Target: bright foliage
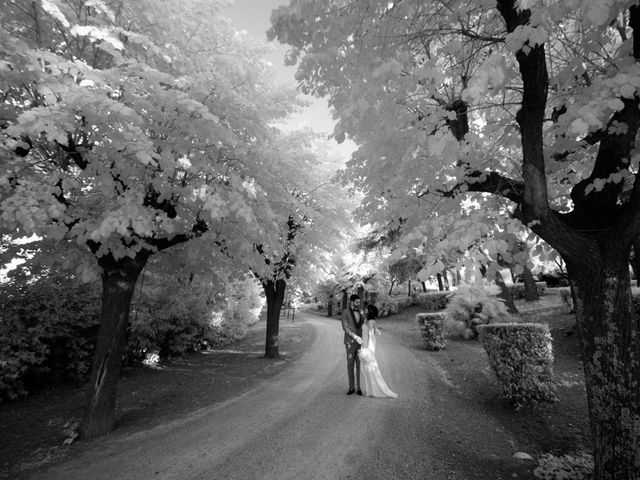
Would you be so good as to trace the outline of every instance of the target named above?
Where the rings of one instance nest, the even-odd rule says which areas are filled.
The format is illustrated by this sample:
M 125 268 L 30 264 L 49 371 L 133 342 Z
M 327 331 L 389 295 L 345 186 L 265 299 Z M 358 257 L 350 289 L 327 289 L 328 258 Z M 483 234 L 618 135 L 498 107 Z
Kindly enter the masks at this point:
M 124 2 L 115 13 L 104 2 L 58 2 L 45 0 L 41 3 L 17 2 L 3 23 L 0 86 L 4 98 L 3 109 L 2 152 L 6 159 L 0 173 L 3 223 L 10 228 L 54 238 L 71 237 L 90 248 L 98 258 L 110 253 L 117 259 L 146 249 L 152 252 L 209 230 L 228 238 L 239 232 L 264 235 L 271 218 L 263 190 L 252 180 L 250 166 L 257 160 L 250 151 L 271 133 L 266 123 L 289 112 L 295 105 L 294 95 L 271 88 L 258 48 L 253 46 L 217 14 L 217 2 L 191 1 L 187 9 L 168 2 Z M 185 36 L 186 31 L 198 31 L 197 35 Z
M 550 98 L 547 103 L 548 120 L 543 133 L 547 158 L 548 200 L 552 207 L 565 213 L 572 206 L 571 187 L 588 175 L 596 150 L 589 135 L 607 125 L 612 114 L 624 108 L 624 99 L 635 95 L 639 67 L 629 59 L 629 18 L 625 10 L 633 1 L 517 1 L 517 9 L 531 8 L 530 24 L 508 33 L 494 1 L 449 2 L 325 1 L 295 0 L 273 12 L 271 36 L 292 46 L 289 58 L 300 64 L 297 75 L 305 91 L 327 97 L 339 121 L 334 134 L 338 141 L 348 136 L 360 146 L 347 166 L 345 178 L 365 193 L 360 212 L 365 221 L 392 226 L 403 220 L 404 246 L 419 246 L 427 239 L 428 247 L 463 253 L 480 238 L 487 244 L 496 227 L 515 234 L 522 229 L 506 219 L 515 206 L 510 200 L 521 194 L 522 170 L 521 140 L 516 123 L 523 83 L 514 51 L 546 42 L 549 49 Z M 629 182 L 630 171 L 625 169 L 584 185 L 585 191 L 600 190 L 608 183 Z M 470 192 L 480 190 L 499 193 L 503 198 Z M 493 258 L 503 245 L 489 245 Z M 484 209 L 477 215 L 478 204 Z

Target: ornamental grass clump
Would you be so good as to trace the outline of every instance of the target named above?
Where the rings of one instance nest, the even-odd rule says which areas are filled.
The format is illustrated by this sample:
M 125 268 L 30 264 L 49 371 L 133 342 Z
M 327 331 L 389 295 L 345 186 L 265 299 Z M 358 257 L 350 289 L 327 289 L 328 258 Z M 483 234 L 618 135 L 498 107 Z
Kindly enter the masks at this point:
M 444 333 L 444 327 L 446 319 L 446 315 L 442 313 L 420 313 L 416 315 L 416 319 L 426 350 L 436 351 L 444 349 L 446 345 L 446 341 Z
M 543 402 L 557 402 L 556 387 L 553 378 L 553 356 L 551 338 L 548 325 L 531 323 L 497 323 L 478 326 L 479 337 L 488 355 L 490 364 L 495 372 L 503 391 L 503 396 L 511 403 L 518 406 Z
M 494 285 L 465 285 L 458 288 L 450 299 L 444 312 L 446 316 L 445 331 L 452 336 L 459 336 L 466 339 L 473 339 L 478 337 L 477 325 L 502 322 L 511 320 L 505 304 L 495 296 L 499 293 L 499 288 Z

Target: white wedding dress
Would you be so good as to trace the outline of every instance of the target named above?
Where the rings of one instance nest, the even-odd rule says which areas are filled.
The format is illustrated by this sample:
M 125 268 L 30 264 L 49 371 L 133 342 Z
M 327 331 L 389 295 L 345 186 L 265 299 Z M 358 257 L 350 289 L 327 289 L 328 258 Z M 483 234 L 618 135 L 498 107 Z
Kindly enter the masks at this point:
M 359 351 L 360 361 L 360 383 L 365 396 L 378 397 L 386 397 L 397 398 L 397 394 L 392 391 L 387 385 L 381 374 L 375 355 L 375 350 L 376 342 L 374 330 L 369 328 L 366 324 L 363 328 L 363 338 L 364 342 Z M 365 328 L 368 333 L 365 335 Z

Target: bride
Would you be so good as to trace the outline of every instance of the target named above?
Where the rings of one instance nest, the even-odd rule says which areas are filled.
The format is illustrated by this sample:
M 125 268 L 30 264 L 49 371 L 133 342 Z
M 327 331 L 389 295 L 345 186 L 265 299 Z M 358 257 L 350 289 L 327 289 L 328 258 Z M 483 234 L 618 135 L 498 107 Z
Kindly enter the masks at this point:
M 375 397 L 388 397 L 397 398 L 397 394 L 390 390 L 383 378 L 379 369 L 377 361 L 375 357 L 375 347 L 376 343 L 375 334 L 381 334 L 377 328 L 375 319 L 378 314 L 378 309 L 373 305 L 367 305 L 367 318 L 362 328 L 362 335 L 363 343 L 359 351 L 361 376 L 361 385 L 365 395 Z

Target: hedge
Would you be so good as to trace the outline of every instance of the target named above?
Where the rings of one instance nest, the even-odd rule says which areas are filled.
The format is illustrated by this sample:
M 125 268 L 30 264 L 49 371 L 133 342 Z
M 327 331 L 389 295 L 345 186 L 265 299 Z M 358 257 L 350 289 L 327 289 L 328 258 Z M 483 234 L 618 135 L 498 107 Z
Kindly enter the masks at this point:
M 547 324 L 525 323 L 497 323 L 478 326 L 479 337 L 489 357 L 489 363 L 495 372 L 502 389 L 504 397 L 511 403 L 517 406 L 542 402 L 552 402 L 558 400 L 553 375 L 553 364 L 552 339 Z
M 426 349 L 432 351 L 436 351 L 444 349 L 446 345 L 446 341 L 444 333 L 444 328 L 446 319 L 446 315 L 444 313 L 436 312 L 432 312 L 428 313 L 420 313 L 416 315 L 416 320 Z
M 574 309 L 573 300 L 571 293 L 570 287 L 562 287 L 558 289 L 563 304 L 569 313 L 573 313 Z M 637 290 L 634 288 L 631 293 L 632 299 L 632 304 L 633 308 L 636 313 L 640 314 L 640 290 Z
M 448 303 L 448 298 L 455 292 L 445 291 L 433 291 L 429 292 L 418 293 L 413 295 L 413 304 L 421 306 L 428 312 L 433 312 L 445 309 Z
M 518 283 L 507 286 L 514 300 L 525 298 L 525 288 L 524 283 Z M 545 295 L 546 290 L 546 282 L 535 282 L 537 292 L 539 296 Z

